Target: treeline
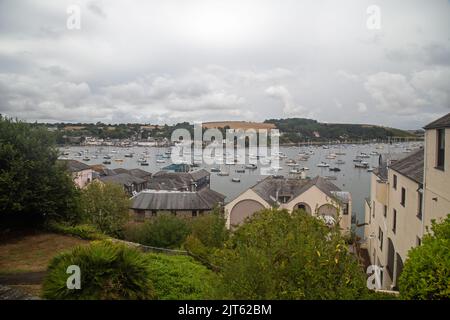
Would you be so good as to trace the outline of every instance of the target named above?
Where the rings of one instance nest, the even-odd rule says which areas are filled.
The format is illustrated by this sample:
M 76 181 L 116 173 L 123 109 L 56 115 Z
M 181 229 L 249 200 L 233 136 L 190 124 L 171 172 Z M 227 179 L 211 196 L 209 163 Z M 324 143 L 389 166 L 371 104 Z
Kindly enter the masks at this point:
M 337 140 L 341 141 L 348 140 L 360 140 L 385 139 L 389 137 L 414 137 L 413 133 L 398 129 L 372 125 L 358 124 L 321 123 L 315 120 L 300 118 L 291 118 L 289 119 L 271 119 L 264 121 L 267 123 L 273 123 L 282 134 L 280 138 L 280 143 L 295 143 L 309 141 L 322 141 Z
M 325 141 L 366 140 L 381 139 L 385 139 L 389 137 L 415 137 L 415 133 L 397 129 L 373 125 L 359 124 L 349 124 L 321 123 L 315 120 L 299 118 L 290 118 L 288 119 L 270 119 L 265 121 L 265 123 L 273 123 L 282 134 L 280 138 L 280 143 L 285 144 L 312 141 L 320 142 Z M 35 123 L 36 127 L 40 125 L 54 128 L 58 144 L 73 143 L 70 137 L 80 137 L 83 143 L 83 137 L 93 137 L 101 139 L 131 139 L 131 140 L 152 138 L 157 139 L 170 139 L 174 130 L 179 129 L 187 129 L 193 137 L 194 128 L 192 124 L 187 122 L 178 123 L 173 125 L 146 125 L 134 123 L 122 124 L 106 124 L 99 122 L 95 123 L 75 123 L 39 124 Z M 223 128 L 219 128 L 224 137 L 229 126 Z

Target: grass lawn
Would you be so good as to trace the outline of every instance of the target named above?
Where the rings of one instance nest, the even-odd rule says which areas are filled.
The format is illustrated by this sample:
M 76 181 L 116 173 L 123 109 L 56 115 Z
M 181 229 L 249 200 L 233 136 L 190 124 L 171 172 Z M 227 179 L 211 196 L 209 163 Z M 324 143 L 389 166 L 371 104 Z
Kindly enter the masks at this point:
M 89 241 L 79 239 L 74 237 L 46 232 L 36 231 L 26 231 L 28 232 L 15 233 L 9 234 L 0 238 L 0 277 L 4 277 L 10 275 L 18 275 L 33 272 L 45 272 L 50 261 L 55 255 L 62 251 L 70 249 L 78 245 L 87 245 Z M 31 294 L 36 295 L 40 295 L 40 284 L 23 284 L 15 286 Z

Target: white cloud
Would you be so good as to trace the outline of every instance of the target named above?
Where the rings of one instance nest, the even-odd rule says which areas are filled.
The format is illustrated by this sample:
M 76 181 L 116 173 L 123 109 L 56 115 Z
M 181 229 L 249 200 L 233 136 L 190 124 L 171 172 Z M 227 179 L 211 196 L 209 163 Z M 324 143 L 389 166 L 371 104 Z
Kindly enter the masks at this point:
M 283 107 L 282 111 L 284 116 L 293 117 L 304 117 L 306 110 L 303 106 L 296 105 L 292 96 L 289 91 L 286 87 L 279 85 L 281 86 L 273 86 L 266 88 L 265 92 L 268 96 L 279 99 L 283 103 Z
M 370 75 L 363 86 L 374 100 L 376 108 L 381 111 L 393 114 L 404 115 L 419 113 L 433 112 L 433 110 L 444 110 L 450 106 L 450 68 L 444 67 L 429 69 L 415 72 L 409 77 L 404 75 L 385 72 Z
M 363 113 L 365 113 L 367 111 L 367 107 L 365 103 L 361 102 L 360 102 L 357 104 L 358 108 L 358 112 Z

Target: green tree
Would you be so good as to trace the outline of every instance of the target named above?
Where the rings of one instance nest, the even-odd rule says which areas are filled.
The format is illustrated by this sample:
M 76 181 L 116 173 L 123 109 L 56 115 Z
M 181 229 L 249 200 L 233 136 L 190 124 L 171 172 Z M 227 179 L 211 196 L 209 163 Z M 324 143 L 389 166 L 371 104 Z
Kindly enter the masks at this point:
M 178 248 L 182 245 L 190 231 L 189 225 L 186 219 L 180 218 L 169 213 L 162 213 L 162 214 L 146 222 L 130 226 L 125 230 L 124 235 L 125 240 L 135 242 L 149 246 L 163 248 Z
M 77 206 L 78 191 L 64 167 L 57 164 L 58 151 L 55 145 L 55 136 L 43 127 L 6 118 L 0 115 L 0 226 L 35 226 L 42 223 L 49 218 L 61 218 L 67 220 L 76 220 L 78 215 Z
M 188 223 L 185 219 L 177 217 L 169 213 L 163 213 L 152 219 L 141 224 L 130 226 L 125 232 L 125 240 L 140 243 L 144 245 L 166 248 L 179 248 L 185 240 L 190 231 Z
M 212 213 L 203 215 L 196 218 L 191 221 L 191 233 L 185 240 L 184 247 L 195 256 L 207 261 L 211 264 L 214 264 L 215 254 L 219 249 L 223 248 L 225 242 L 229 236 L 229 232 L 226 228 L 226 221 L 219 209 L 215 209 Z
M 81 195 L 81 209 L 84 222 L 91 224 L 101 231 L 112 236 L 119 236 L 129 218 L 130 201 L 127 195 L 124 191 L 121 186 L 111 183 L 101 184 L 103 183 L 93 182 L 83 189 Z
M 422 245 L 411 249 L 408 253 L 408 258 L 405 263 L 402 273 L 399 280 L 399 289 L 402 297 L 408 299 L 450 299 L 450 215 L 448 215 L 440 224 L 433 220 L 431 228 L 432 232 L 423 237 Z
M 349 253 L 345 242 L 337 228 L 329 228 L 321 221 L 301 211 L 294 211 L 291 215 L 287 210 L 267 209 L 256 213 L 234 232 L 222 253 L 220 262 L 221 276 L 220 295 L 226 298 L 241 299 L 353 299 L 367 295 L 365 275 L 354 256 Z

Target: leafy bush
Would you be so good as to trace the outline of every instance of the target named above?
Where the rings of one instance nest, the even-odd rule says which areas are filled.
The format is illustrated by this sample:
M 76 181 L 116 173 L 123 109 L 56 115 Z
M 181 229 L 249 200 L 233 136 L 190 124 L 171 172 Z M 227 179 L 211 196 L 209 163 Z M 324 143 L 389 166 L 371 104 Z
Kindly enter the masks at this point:
M 226 221 L 222 215 L 218 210 L 216 210 L 210 214 L 209 214 L 198 217 L 192 220 L 191 225 L 191 234 L 186 239 L 183 247 L 201 262 L 206 264 L 209 267 L 215 265 L 216 254 L 218 250 L 222 248 L 229 236 L 229 232 L 226 228 L 225 223 Z
M 350 254 L 338 228 L 330 229 L 321 221 L 301 211 L 294 211 L 291 215 L 287 210 L 267 209 L 254 214 L 247 222 L 239 227 L 232 235 L 221 254 L 220 266 L 221 270 L 220 275 L 221 281 L 220 290 L 222 297 L 237 299 L 355 299 L 367 294 L 365 275 L 354 256 Z
M 46 228 L 50 231 L 63 234 L 69 235 L 76 236 L 82 239 L 91 240 L 99 240 L 106 239 L 107 236 L 98 231 L 94 226 L 88 225 L 77 225 L 73 226 L 60 223 L 53 221 L 47 224 Z
M 176 256 L 161 254 L 148 254 L 149 258 L 149 266 L 151 270 L 150 278 L 153 284 L 156 298 L 164 300 L 169 299 L 179 299 L 183 300 L 198 299 L 208 299 L 212 297 L 214 291 L 213 287 L 215 276 L 212 272 L 188 256 Z
M 440 223 L 433 221 L 431 227 L 432 233 L 424 236 L 421 246 L 413 248 L 408 252 L 408 258 L 405 263 L 402 273 L 399 280 L 399 289 L 402 297 L 408 299 L 450 299 L 450 215 L 448 215 L 445 220 Z
M 224 242 L 228 239 L 229 233 L 226 227 L 226 221 L 222 214 L 218 210 L 214 210 L 212 213 L 203 215 L 191 220 L 191 235 L 197 238 L 201 243 L 207 247 L 215 248 L 219 248 L 223 247 Z
M 84 189 L 82 190 L 81 199 L 81 207 L 83 214 L 83 220 L 92 225 L 102 232 L 112 236 L 119 236 L 121 233 L 125 224 L 129 218 L 129 214 L 130 200 L 120 185 L 109 183 L 103 184 L 95 182 L 90 184 Z
M 43 126 L 16 121 L 0 116 L 0 227 L 6 227 L 35 226 L 44 222 L 49 218 L 59 218 L 74 221 L 78 220 L 78 191 L 69 175 L 63 167 L 57 164 L 58 151 L 55 144 L 54 136 Z
M 146 255 L 137 250 L 121 244 L 114 244 L 108 241 L 95 242 L 88 246 L 78 246 L 70 252 L 58 254 L 50 263 L 43 287 L 43 297 L 49 299 L 151 299 L 154 295 L 151 280 L 152 273 Z M 69 265 L 76 265 L 80 267 L 81 273 L 81 289 L 67 289 L 66 282 L 69 276 L 66 272 Z
M 135 242 L 145 245 L 164 248 L 178 248 L 185 240 L 190 231 L 188 223 L 185 219 L 174 216 L 170 214 L 163 214 L 149 221 L 139 224 L 129 226 L 124 232 L 124 240 Z

